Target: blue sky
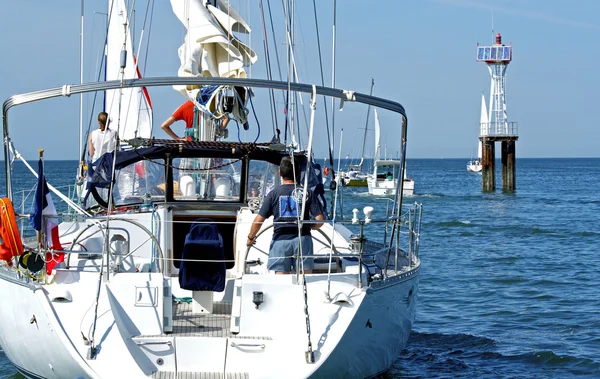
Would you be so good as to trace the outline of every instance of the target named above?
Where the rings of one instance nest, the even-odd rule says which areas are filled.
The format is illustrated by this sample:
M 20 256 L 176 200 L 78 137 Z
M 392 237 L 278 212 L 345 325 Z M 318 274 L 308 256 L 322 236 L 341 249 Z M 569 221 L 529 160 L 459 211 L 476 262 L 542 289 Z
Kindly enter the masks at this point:
M 600 0 L 448 0 L 378 1 L 338 0 L 337 16 L 336 87 L 369 93 L 371 78 L 375 78 L 375 95 L 390 98 L 404 105 L 409 117 L 408 158 L 468 158 L 476 153 L 481 92 L 489 94 L 490 78 L 486 65 L 475 61 L 476 44 L 492 43 L 492 17 L 494 30 L 502 34 L 504 43 L 513 43 L 513 60 L 507 70 L 506 97 L 509 120 L 519 123 L 518 157 L 600 157 L 600 118 L 598 111 L 600 79 L 595 73 L 600 54 L 600 20 Z M 79 44 L 80 0 L 47 1 L 23 0 L 1 3 L 0 34 L 3 38 L 0 65 L 0 96 L 2 100 L 14 94 L 79 82 Z M 53 100 L 14 109 L 9 114 L 12 137 L 18 150 L 27 158 L 34 159 L 38 147 L 46 148 L 46 159 L 77 159 L 79 131 L 79 98 Z M 157 0 L 155 6 L 147 61 L 143 62 L 146 76 L 175 76 L 179 65 L 177 50 L 183 39 L 184 29 L 172 12 L 169 1 Z M 298 0 L 296 40 L 297 60 L 301 82 L 320 84 L 312 2 Z M 105 16 L 93 12 L 106 12 L 106 1 L 86 0 L 84 67 L 85 82 L 95 79 Z M 339 129 L 344 128 L 342 155 L 360 156 L 365 114 L 351 109 L 336 115 L 336 157 L 339 149 Z M 251 43 L 260 58 L 251 71 L 252 77 L 265 78 L 258 0 L 233 0 L 232 4 L 245 15 L 248 8 L 252 11 L 246 18 L 253 28 Z M 325 71 L 325 84 L 331 85 L 332 0 L 318 0 L 317 4 Z M 165 137 L 158 125 L 181 103 L 182 97 L 169 89 L 151 92 L 154 107 L 155 135 Z M 145 1 L 137 0 L 136 34 L 140 32 Z M 318 138 L 315 147 L 317 156 L 326 156 L 325 138 Z M 87 129 L 92 100 L 86 97 L 84 122 Z M 280 14 L 281 1 L 270 1 L 276 17 Z M 279 33 L 277 43 L 281 50 L 284 36 Z M 387 135 L 387 141 L 397 141 L 397 135 Z M 392 122 L 380 114 L 382 123 Z

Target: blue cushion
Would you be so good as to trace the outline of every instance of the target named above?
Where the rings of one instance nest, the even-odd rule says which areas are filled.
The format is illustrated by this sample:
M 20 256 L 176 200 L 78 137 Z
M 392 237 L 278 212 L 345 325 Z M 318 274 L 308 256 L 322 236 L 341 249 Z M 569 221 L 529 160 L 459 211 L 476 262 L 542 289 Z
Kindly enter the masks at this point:
M 198 219 L 192 225 L 186 237 L 182 255 L 182 260 L 180 264 L 179 277 L 180 288 L 195 291 L 210 291 L 223 292 L 225 285 L 225 272 L 226 272 L 224 251 L 222 239 L 215 224 L 209 219 Z

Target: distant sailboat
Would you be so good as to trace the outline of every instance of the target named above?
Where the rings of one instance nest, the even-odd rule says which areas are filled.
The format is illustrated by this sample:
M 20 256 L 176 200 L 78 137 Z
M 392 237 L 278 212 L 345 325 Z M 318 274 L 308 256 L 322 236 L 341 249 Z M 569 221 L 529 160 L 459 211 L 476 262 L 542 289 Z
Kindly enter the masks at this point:
M 363 171 L 363 166 L 365 155 L 365 147 L 366 143 L 368 126 L 369 122 L 369 116 L 371 108 L 370 105 L 367 109 L 367 116 L 364 130 L 364 134 L 362 148 L 361 157 L 360 161 L 358 165 L 348 165 L 348 171 L 340 173 L 342 179 L 341 181 L 344 186 L 359 187 L 367 187 L 367 180 L 368 174 Z M 374 86 L 374 79 L 372 79 L 370 94 L 372 97 Z
M 470 160 L 467 164 L 467 171 L 479 173 L 482 171 L 481 158 L 482 160 L 482 142 L 478 140 L 478 154 L 476 160 Z M 483 125 L 487 125 L 489 121 L 488 120 L 488 115 L 485 100 L 483 93 L 482 94 L 482 98 L 480 120 L 480 131 L 482 126 Z

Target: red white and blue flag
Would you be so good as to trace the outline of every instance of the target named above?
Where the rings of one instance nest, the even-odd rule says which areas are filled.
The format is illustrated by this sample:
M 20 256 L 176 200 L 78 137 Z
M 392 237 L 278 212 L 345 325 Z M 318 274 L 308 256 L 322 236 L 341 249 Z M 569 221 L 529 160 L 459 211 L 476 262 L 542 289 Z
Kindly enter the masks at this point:
M 40 233 L 45 233 L 45 237 L 41 242 L 43 248 L 54 250 L 59 252 L 46 252 L 46 271 L 49 276 L 54 267 L 59 263 L 64 261 L 64 255 L 63 248 L 59 239 L 59 233 L 57 213 L 46 181 L 44 176 L 43 163 L 41 157 L 38 164 L 38 183 L 35 196 L 34 207 L 34 211 L 30 218 L 30 223 L 34 229 Z

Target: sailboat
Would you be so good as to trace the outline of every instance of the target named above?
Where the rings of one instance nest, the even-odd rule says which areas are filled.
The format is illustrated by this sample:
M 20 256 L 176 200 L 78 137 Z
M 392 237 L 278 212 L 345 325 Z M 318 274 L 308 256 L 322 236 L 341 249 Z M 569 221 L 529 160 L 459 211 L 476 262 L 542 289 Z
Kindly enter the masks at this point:
M 375 122 L 375 155 L 373 172 L 368 179 L 368 190 L 369 194 L 378 196 L 395 194 L 399 179 L 402 177 L 402 192 L 403 196 L 410 196 L 414 195 L 414 191 L 415 185 L 414 180 L 406 177 L 406 171 L 402 166 L 402 162 L 398 160 L 380 158 L 381 149 L 380 140 L 380 125 L 377 110 L 376 108 L 374 112 Z
M 314 118 L 320 100 L 352 101 L 357 105 L 374 107 L 378 135 L 377 107 L 383 107 L 398 119 L 402 144 L 401 156 L 405 158 L 407 122 L 404 106 L 391 100 L 309 84 L 245 78 L 242 43 L 231 32 L 245 30 L 244 22 L 227 1 L 217 0 L 213 6 L 200 1 L 172 2 L 174 12 L 199 25 L 211 24 L 211 38 L 186 37 L 186 49 L 194 52 L 190 70 L 178 77 L 153 77 L 62 86 L 10 97 L 3 104 L 4 157 L 26 160 L 17 150 L 19 144 L 44 143 L 33 140 L 35 133 L 23 140 L 10 139 L 14 126 L 7 113 L 36 101 L 63 100 L 73 95 L 122 89 L 136 92 L 146 87 L 170 86 L 187 94 L 215 85 L 226 91 L 238 88 L 267 103 L 272 91 L 310 97 L 311 111 L 307 145 L 290 147 L 272 141 L 271 135 L 238 143 L 209 140 L 181 141 L 136 136 L 121 141 L 125 146 L 99 158 L 90 185 L 108 191 L 94 207 L 77 204 L 45 181 L 41 153 L 38 173 L 40 198 L 34 199 L 42 210 L 40 228 L 21 230 L 0 225 L 4 241 L 0 264 L 0 346 L 18 371 L 28 378 L 244 378 L 372 377 L 390 368 L 407 342 L 415 317 L 421 265 L 419 254 L 422 206 L 402 206 L 402 183 L 397 184 L 394 201 L 385 214 L 368 206 L 354 212 L 352 220 L 325 221 L 323 226 L 310 232 L 314 249 L 308 257 L 301 243 L 295 260 L 312 259 L 315 267 L 310 273 L 299 263 L 291 275 L 277 275 L 267 269 L 269 247 L 274 231 L 272 217 L 268 218 L 248 246 L 249 232 L 266 194 L 281 182 L 278 167 L 283 157 L 296 156 L 302 180 L 297 199 L 307 199 L 309 185 L 322 179 L 313 167 L 312 137 L 318 135 Z M 7 198 L 1 199 L 6 204 L 19 201 L 15 185 L 23 182 L 8 163 L 5 167 Z M 70 210 L 59 215 L 51 210 L 52 190 Z M 216 112 L 228 98 L 218 95 L 205 109 Z M 273 112 L 255 112 L 258 120 L 267 123 Z M 194 74 L 219 67 L 224 70 L 215 76 Z M 237 56 L 243 64 L 237 66 L 225 51 Z M 404 172 L 403 159 L 393 165 L 398 172 Z M 17 215 L 7 212 L 12 227 Z M 213 59 L 222 65 L 205 67 Z M 25 238 L 36 232 L 40 238 Z
M 368 174 L 363 171 L 363 166 L 365 155 L 365 149 L 367 137 L 367 133 L 369 121 L 369 117 L 371 109 L 371 107 L 368 107 L 367 111 L 367 115 L 364 132 L 361 157 L 360 161 L 358 165 L 349 165 L 347 172 L 340 172 L 341 181 L 344 186 L 357 187 L 367 187 L 367 182 Z M 372 97 L 374 86 L 374 79 L 372 79 L 370 94 Z
M 478 143 L 478 151 L 476 160 L 470 160 L 467 164 L 467 170 L 470 172 L 481 173 L 482 169 L 481 161 L 482 157 L 482 143 L 480 140 Z M 482 97 L 480 117 L 480 130 L 488 124 L 488 113 L 486 107 L 485 98 L 482 92 Z

